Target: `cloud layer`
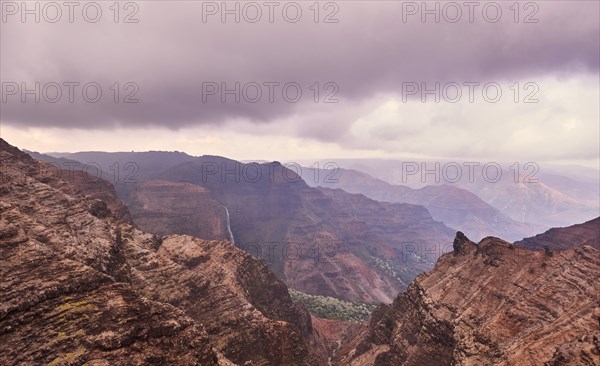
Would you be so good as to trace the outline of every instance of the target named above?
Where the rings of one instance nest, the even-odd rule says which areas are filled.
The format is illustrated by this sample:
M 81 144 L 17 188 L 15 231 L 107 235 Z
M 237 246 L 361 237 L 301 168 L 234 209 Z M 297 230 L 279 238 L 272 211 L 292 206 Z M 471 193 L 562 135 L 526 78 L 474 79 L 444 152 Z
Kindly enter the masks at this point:
M 405 152 L 432 147 L 439 132 L 456 131 L 457 142 L 437 151 L 442 154 L 485 154 L 487 146 L 467 146 L 468 141 L 484 140 L 488 131 L 498 131 L 507 141 L 491 140 L 504 146 L 500 151 L 514 149 L 525 151 L 522 145 L 536 144 L 536 133 L 541 141 L 555 141 L 558 135 L 546 136 L 537 133 L 543 123 L 580 132 L 597 125 L 597 88 L 600 51 L 599 2 L 537 2 L 534 8 L 521 3 L 518 15 L 510 2 L 497 2 L 503 13 L 497 22 L 492 22 L 496 8 L 485 9 L 482 3 L 473 9 L 473 22 L 469 21 L 468 9 L 458 3 L 463 13 L 461 20 L 451 24 L 456 8 L 444 9 L 444 3 L 428 2 L 431 8 L 440 3 L 440 23 L 430 13 L 422 23 L 423 9 L 410 8 L 407 2 L 322 2 L 317 16 L 311 2 L 295 2 L 302 11 L 302 18 L 294 24 L 280 14 L 285 2 L 274 8 L 274 23 L 269 22 L 263 2 L 254 3 L 263 10 L 262 19 L 252 24 L 243 19 L 256 16 L 254 7 L 240 14 L 240 24 L 230 15 L 221 23 L 220 12 L 209 16 L 221 2 L 144 2 L 138 3 L 139 9 L 120 9 L 118 24 L 114 22 L 114 12 L 103 1 L 101 21 L 90 24 L 76 15 L 73 24 L 62 18 L 58 23 L 20 21 L 19 14 L 7 16 L 1 25 L 1 72 L 4 94 L 24 84 L 30 89 L 38 82 L 43 90 L 40 103 L 34 103 L 30 94 L 24 104 L 20 99 L 23 89 L 3 97 L 1 123 L 16 128 L 50 128 L 94 130 L 162 128 L 177 131 L 207 126 L 225 131 L 231 128 L 290 137 L 335 144 L 346 149 L 376 149 L 392 152 L 402 143 Z M 446 84 L 454 82 L 500 83 L 504 102 L 495 107 L 480 98 L 465 104 L 465 89 L 459 103 L 418 103 L 420 93 L 407 96 L 406 83 Z M 529 93 L 523 85 L 533 81 L 540 89 L 537 95 L 547 97 L 532 106 L 509 102 L 514 96 L 510 86 L 519 81 L 519 102 Z M 85 101 L 81 94 L 82 85 L 94 82 L 102 89 L 102 99 L 96 103 Z M 594 140 L 558 153 L 589 157 Z M 240 83 L 240 103 L 230 93 L 223 103 L 219 87 L 233 88 Z M 77 82 L 73 103 L 68 102 L 68 89 L 63 82 Z M 61 86 L 62 98 L 56 103 L 45 102 L 56 95 L 54 82 Z M 123 17 L 134 10 L 138 23 L 122 23 Z M 244 100 L 255 98 L 257 89 L 263 94 L 255 104 Z M 139 103 L 122 103 L 129 94 Z M 94 97 L 96 88 L 90 88 L 86 97 Z M 115 88 L 119 89 L 118 103 L 114 102 Z M 338 23 L 322 23 L 327 16 Z M 303 95 L 296 100 L 298 86 Z

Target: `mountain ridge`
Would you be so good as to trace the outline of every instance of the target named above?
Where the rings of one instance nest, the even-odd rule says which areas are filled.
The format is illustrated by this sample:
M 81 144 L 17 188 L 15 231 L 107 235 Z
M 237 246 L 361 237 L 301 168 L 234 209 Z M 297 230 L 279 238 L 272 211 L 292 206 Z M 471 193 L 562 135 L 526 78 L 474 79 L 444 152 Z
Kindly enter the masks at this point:
M 600 274 L 600 251 L 588 245 L 551 255 L 541 252 L 532 252 L 497 238 L 489 237 L 476 244 L 459 232 L 455 238 L 453 251 L 442 256 L 432 271 L 419 275 L 406 291 L 398 295 L 391 305 L 382 305 L 374 311 L 369 326 L 351 336 L 362 340 L 352 339 L 335 360 L 344 365 L 399 365 L 473 365 L 477 364 L 512 365 L 600 365 L 600 295 L 595 289 L 595 280 Z
M 447 185 L 428 185 L 418 189 L 402 185 L 393 185 L 360 171 L 338 168 L 336 172 L 335 178 L 328 182 L 317 182 L 307 181 L 311 185 L 332 188 L 340 188 L 350 193 L 359 193 L 376 200 L 386 202 L 400 202 L 421 205 L 427 208 L 434 218 L 479 239 L 489 235 L 505 237 L 510 240 L 516 240 L 540 231 L 543 227 L 514 221 L 494 207 L 485 202 L 472 192 L 455 186 Z M 320 175 L 328 171 L 324 170 Z
M 325 350 L 312 326 L 310 316 L 302 306 L 292 302 L 284 283 L 276 279 L 263 263 L 226 241 L 209 241 L 186 236 L 168 236 L 164 237 L 143 233 L 111 212 L 93 210 L 95 200 L 74 187 L 71 183 L 50 174 L 40 174 L 39 163 L 0 139 L 0 162 L 3 168 L 0 189 L 3 198 L 0 209 L 0 273 L 2 293 L 7 295 L 0 308 L 0 347 L 3 359 L 18 362 L 65 364 L 88 361 L 92 364 L 138 364 L 229 365 L 250 362 L 256 365 L 291 363 L 303 365 L 325 364 Z
M 565 250 L 575 248 L 584 245 L 588 245 L 600 250 L 600 217 L 583 223 L 561 228 L 552 228 L 543 233 L 515 242 L 515 244 L 519 245 L 531 250 L 544 250 L 546 247 L 549 250 Z

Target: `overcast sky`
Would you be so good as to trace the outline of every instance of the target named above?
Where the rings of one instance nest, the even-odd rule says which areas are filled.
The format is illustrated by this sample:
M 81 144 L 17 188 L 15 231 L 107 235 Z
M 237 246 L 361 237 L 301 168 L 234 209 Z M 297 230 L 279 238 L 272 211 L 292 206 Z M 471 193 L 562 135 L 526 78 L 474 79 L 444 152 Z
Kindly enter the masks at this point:
M 69 9 L 61 6 L 60 19 L 56 8 L 40 6 L 39 24 L 32 13 L 24 16 L 20 2 L 2 1 L 1 50 L 2 111 L 0 135 L 14 145 L 36 151 L 125 150 L 180 150 L 196 155 L 217 154 L 239 159 L 274 160 L 347 157 L 396 157 L 413 156 L 487 160 L 564 161 L 598 167 L 600 151 L 599 80 L 600 34 L 598 1 L 569 1 L 507 2 L 448 5 L 428 1 L 429 10 L 439 6 L 439 22 L 421 8 L 421 2 L 367 1 L 308 2 L 227 3 L 228 9 L 240 8 L 238 15 L 224 13 L 220 2 L 182 1 L 144 1 L 112 9 L 113 2 L 98 2 L 83 9 L 84 2 L 73 8 L 73 22 L 69 22 Z M 422 95 L 423 87 L 434 90 L 439 82 L 440 102 L 431 94 Z M 39 103 L 23 89 L 34 89 L 39 82 Z M 239 82 L 238 103 L 235 93 L 222 95 L 222 88 L 234 89 Z M 98 86 L 103 93 L 99 101 L 93 104 Z

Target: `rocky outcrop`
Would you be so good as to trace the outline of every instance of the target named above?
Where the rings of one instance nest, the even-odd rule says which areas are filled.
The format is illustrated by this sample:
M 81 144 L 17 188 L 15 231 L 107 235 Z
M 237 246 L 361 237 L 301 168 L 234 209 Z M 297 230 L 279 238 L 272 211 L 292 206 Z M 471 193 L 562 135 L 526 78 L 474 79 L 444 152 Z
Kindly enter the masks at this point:
M 145 299 L 131 284 L 118 282 L 106 272 L 111 260 L 109 253 L 110 241 L 94 235 L 111 232 L 108 223 L 92 215 L 87 206 L 95 201 L 79 193 L 75 195 L 66 194 L 48 184 L 59 187 L 67 184 L 54 176 L 39 176 L 40 167 L 31 159 L 0 139 L 0 159 L 2 170 L 0 189 L 2 196 L 0 207 L 0 290 L 2 296 L 0 307 L 0 363 L 4 365 L 31 364 L 70 365 L 87 363 L 91 365 L 145 365 L 149 364 L 218 365 L 220 357 L 210 344 L 207 333 L 181 310 L 170 305 Z
M 563 228 L 553 228 L 541 234 L 515 242 L 515 244 L 519 245 L 531 250 L 543 250 L 547 247 L 548 249 L 557 251 L 570 249 L 584 245 L 588 245 L 600 250 L 600 217 L 583 223 Z
M 371 319 L 368 331 L 363 340 L 335 360 L 342 365 L 600 365 L 600 349 L 597 342 L 600 337 L 600 297 L 596 281 L 600 276 L 600 251 L 588 245 L 557 253 L 533 252 L 492 237 L 475 244 L 459 232 L 454 243 L 454 251 L 441 257 L 433 270 L 420 276 L 389 305 L 383 305 L 376 309 Z
M 38 178 L 44 183 L 52 184 L 55 186 L 60 182 L 65 182 L 69 184 L 62 184 L 59 188 L 64 191 L 73 194 L 80 191 L 87 196 L 97 200 L 93 204 L 95 213 L 106 216 L 110 216 L 126 223 L 134 224 L 128 209 L 117 195 L 112 182 L 105 180 L 111 176 L 102 170 L 98 164 L 94 163 L 87 165 L 73 160 L 62 158 L 55 158 L 51 156 L 34 152 L 28 152 L 29 155 L 40 162 L 40 164 L 36 164 L 34 170 L 29 172 L 30 176 Z M 50 180 L 49 175 L 59 180 Z M 21 158 L 28 155 L 24 154 Z
M 0 285 L 2 296 L 0 307 L 0 363 L 4 364 L 103 365 L 132 365 L 165 364 L 182 365 L 279 364 L 314 365 L 325 364 L 324 355 L 315 354 L 313 330 L 308 312 L 292 302 L 283 283 L 277 280 L 264 264 L 225 241 L 206 241 L 187 236 L 162 237 L 144 233 L 119 218 L 97 198 L 89 197 L 71 183 L 51 175 L 40 174 L 40 164 L 0 139 L 0 161 L 2 168 L 0 214 Z
M 459 231 L 456 236 L 453 242 L 453 255 L 465 255 L 471 252 L 476 249 L 476 245 L 468 239 L 465 234 Z
M 230 359 L 241 364 L 251 361 L 253 365 L 263 365 L 292 363 L 299 364 L 318 364 L 319 360 L 310 353 L 306 342 L 313 334 L 309 315 L 305 310 L 292 303 L 285 285 L 276 279 L 264 264 L 239 250 L 227 241 L 208 241 L 182 236 L 165 237 L 156 253 L 150 250 L 151 243 L 147 239 L 132 247 L 126 247 L 130 261 L 133 285 L 150 299 L 168 303 L 184 310 L 193 318 L 204 326 L 213 344 Z

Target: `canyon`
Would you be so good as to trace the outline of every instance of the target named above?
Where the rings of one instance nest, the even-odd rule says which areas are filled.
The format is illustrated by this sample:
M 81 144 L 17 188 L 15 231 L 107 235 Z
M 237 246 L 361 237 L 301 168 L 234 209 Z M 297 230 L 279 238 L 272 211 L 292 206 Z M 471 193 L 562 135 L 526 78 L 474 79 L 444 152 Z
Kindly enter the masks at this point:
M 286 364 L 324 364 L 324 352 L 319 353 L 318 336 L 312 327 L 310 316 L 303 307 L 293 303 L 284 284 L 269 271 L 264 263 L 243 252 L 227 241 L 204 240 L 182 235 L 162 237 L 142 232 L 110 210 L 111 204 L 99 204 L 97 199 L 87 195 L 72 182 L 58 178 L 27 155 L 0 139 L 0 161 L 2 165 L 0 221 L 0 270 L 2 301 L 0 309 L 0 361 L 4 364 L 41 364 L 62 365 L 87 363 L 91 365 L 137 364 L 223 365 L 251 363 L 255 365 Z M 107 182 L 96 181 L 101 187 Z M 91 181 L 85 186 L 90 190 Z
M 596 282 L 600 275 L 600 252 L 598 248 L 599 218 L 567 228 L 556 228 L 514 244 L 489 235 L 477 243 L 435 221 L 424 206 L 381 202 L 337 189 L 311 187 L 298 179 L 292 186 L 286 180 L 248 184 L 198 178 L 198 160 L 169 168 L 163 176 L 124 185 L 112 184 L 83 171 L 73 175 L 36 160 L 0 138 L 0 364 L 99 365 L 379 365 L 600 365 L 600 295 Z M 301 302 L 292 301 L 287 282 L 277 277 L 302 278 L 307 293 L 330 293 L 336 298 L 366 299 L 378 304 L 367 323 L 320 319 L 309 313 Z M 340 250 L 325 250 L 315 266 L 315 256 L 274 264 L 239 247 L 260 240 L 252 230 L 273 240 L 339 244 Z M 447 247 L 438 252 L 398 251 L 396 237 L 425 242 L 451 237 Z M 277 162 L 258 165 L 266 172 L 294 176 Z M 399 279 L 394 289 L 370 274 Z M 400 267 L 387 266 L 383 259 L 399 261 Z M 371 254 L 373 268 L 364 268 Z M 191 219 L 181 222 L 182 212 Z M 188 233 L 172 233 L 174 227 Z
M 277 162 L 263 163 L 244 163 L 217 156 L 192 157 L 181 153 L 87 153 L 69 154 L 67 158 L 87 159 L 79 167 L 98 164 L 105 171 L 135 162 L 136 182 L 119 181 L 114 184 L 118 195 L 128 207 L 134 222 L 140 229 L 158 235 L 183 234 L 209 239 L 228 240 L 233 236 L 236 246 L 258 258 L 264 259 L 271 270 L 290 287 L 305 293 L 367 303 L 389 302 L 418 274 L 433 267 L 438 256 L 450 249 L 454 230 L 432 217 L 424 206 L 405 203 L 384 203 L 339 190 L 311 187 L 291 169 Z M 57 163 L 56 158 L 38 155 L 42 159 Z

